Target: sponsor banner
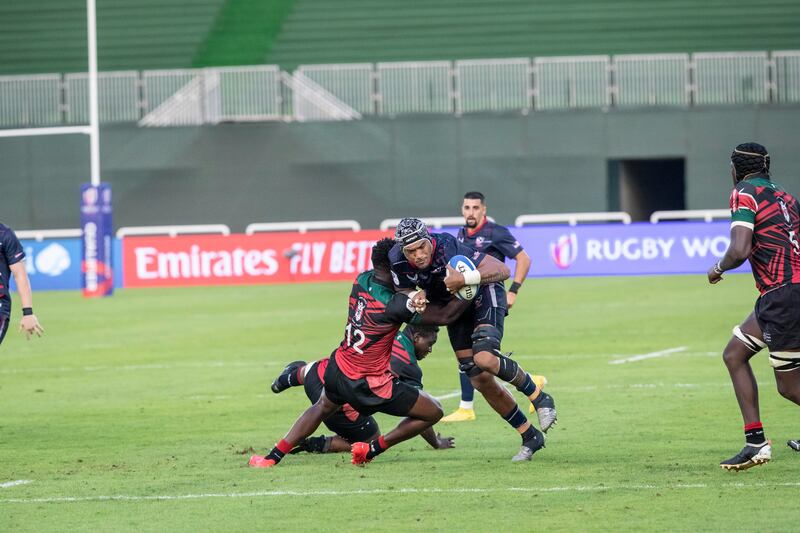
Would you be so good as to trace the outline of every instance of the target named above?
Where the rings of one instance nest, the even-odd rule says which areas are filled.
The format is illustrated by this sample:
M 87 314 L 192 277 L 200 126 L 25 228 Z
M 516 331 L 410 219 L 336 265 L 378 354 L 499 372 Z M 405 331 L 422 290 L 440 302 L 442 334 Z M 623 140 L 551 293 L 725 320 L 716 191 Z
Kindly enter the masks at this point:
M 113 257 L 112 199 L 110 184 L 102 183 L 98 186 L 87 184 L 81 185 L 81 228 L 83 232 L 82 243 L 82 261 L 81 265 L 82 277 L 81 284 L 84 297 L 91 297 L 110 296 L 113 292 L 114 284 L 112 263 Z
M 34 292 L 42 290 L 74 290 L 80 288 L 81 271 L 80 267 L 81 249 L 81 239 L 76 238 L 72 239 L 50 239 L 42 241 L 20 240 L 26 255 L 25 266 Z M 12 283 L 12 289 L 16 289 Z
M 215 235 L 191 235 L 172 237 L 126 237 L 122 242 L 123 254 L 124 287 L 141 287 L 234 284 L 250 284 L 319 281 L 352 280 L 356 274 L 371 267 L 371 247 L 379 239 L 392 233 L 377 230 L 357 231 L 326 231 L 307 233 L 266 233 L 249 236 L 241 234 L 227 236 Z
M 81 265 L 82 241 L 79 237 L 68 239 L 48 239 L 40 241 L 26 239 L 20 241 L 26 254 L 25 264 L 32 288 L 35 292 L 45 290 L 78 290 L 82 288 L 82 280 Z M 114 264 L 121 264 L 121 246 L 119 240 L 113 239 Z M 114 273 L 114 287 L 121 288 L 122 278 L 121 269 L 116 269 Z M 17 290 L 12 276 L 11 283 L 12 290 Z
M 639 275 L 654 274 L 697 274 L 706 273 L 713 263 L 723 256 L 729 244 L 730 226 L 728 221 L 710 222 L 667 222 L 656 224 L 645 223 L 566 226 L 539 226 L 519 228 L 509 228 L 532 258 L 531 277 L 550 276 Z M 750 272 L 749 262 L 745 262 L 736 272 Z

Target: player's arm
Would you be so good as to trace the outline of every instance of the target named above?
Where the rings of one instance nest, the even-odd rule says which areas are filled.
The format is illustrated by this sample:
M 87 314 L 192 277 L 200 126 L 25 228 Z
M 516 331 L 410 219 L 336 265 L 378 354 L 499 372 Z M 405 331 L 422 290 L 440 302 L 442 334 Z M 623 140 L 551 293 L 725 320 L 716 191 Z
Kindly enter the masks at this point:
M 32 309 L 32 292 L 24 261 L 19 261 L 9 266 L 14 278 L 21 303 L 23 315 L 20 322 L 20 331 L 24 331 L 28 339 L 34 334 L 41 337 L 44 331 Z
M 731 237 L 729 246 L 721 260 L 711 267 L 708 272 L 708 279 L 711 284 L 715 284 L 722 280 L 722 275 L 725 271 L 735 269 L 744 263 L 750 256 L 752 249 L 753 229 L 744 225 L 733 225 L 731 229 Z
M 712 266 L 707 273 L 708 279 L 711 284 L 715 284 L 722 280 L 722 275 L 725 271 L 737 268 L 751 255 L 753 234 L 758 204 L 755 199 L 755 191 L 751 184 L 745 183 L 738 183 L 730 196 L 731 220 L 731 234 L 730 243 L 722 259 Z
M 429 325 L 436 325 L 440 326 L 447 325 L 455 321 L 470 305 L 472 301 L 463 301 L 456 298 L 452 298 L 446 304 L 436 303 L 428 304 L 424 312 L 418 314 L 414 323 Z
M 484 285 L 507 280 L 510 276 L 510 269 L 502 262 L 489 255 L 484 255 L 480 260 L 476 266 L 478 270 L 463 274 L 457 271 L 451 266 L 447 264 L 447 275 L 444 281 L 449 292 L 454 293 L 461 289 L 464 285 L 473 285 L 477 284 Z
M 531 260 L 527 253 L 522 249 L 514 258 L 516 265 L 514 279 L 508 290 L 507 300 L 509 309 L 512 308 L 515 302 L 517 294 L 523 283 L 527 277 L 531 264 Z
M 436 433 L 432 426 L 424 430 L 420 435 L 429 445 L 435 449 L 445 449 L 454 448 L 454 437 L 442 437 L 441 434 Z

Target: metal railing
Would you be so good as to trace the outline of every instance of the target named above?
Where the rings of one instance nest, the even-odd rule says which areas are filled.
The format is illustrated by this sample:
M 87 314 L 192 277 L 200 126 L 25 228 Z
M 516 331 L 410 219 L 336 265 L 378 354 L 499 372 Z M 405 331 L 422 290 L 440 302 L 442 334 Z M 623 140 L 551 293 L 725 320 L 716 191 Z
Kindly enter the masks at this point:
M 411 113 L 462 114 L 476 112 L 516 110 L 521 111 L 647 106 L 742 105 L 769 103 L 800 103 L 800 51 L 752 52 L 557 57 L 317 65 L 301 65 L 291 75 L 272 65 L 194 69 L 106 72 L 99 74 L 99 103 L 101 123 L 136 122 L 150 126 L 213 124 L 218 122 L 352 120 L 369 115 L 393 116 Z M 86 73 L 19 76 L 0 76 L 0 128 L 35 127 L 84 124 L 88 118 Z
M 531 214 L 521 215 L 516 218 L 514 226 L 521 227 L 527 224 L 559 224 L 566 223 L 573 227 L 581 222 L 620 222 L 624 224 L 630 224 L 632 220 L 631 216 L 626 212 L 583 212 L 579 213 L 539 214 Z
M 686 220 L 701 219 L 705 222 L 711 222 L 716 219 L 729 219 L 731 215 L 730 210 L 724 209 L 708 209 L 704 210 L 688 210 L 666 211 L 656 211 L 651 214 L 650 218 L 650 222 L 655 224 L 667 220 Z

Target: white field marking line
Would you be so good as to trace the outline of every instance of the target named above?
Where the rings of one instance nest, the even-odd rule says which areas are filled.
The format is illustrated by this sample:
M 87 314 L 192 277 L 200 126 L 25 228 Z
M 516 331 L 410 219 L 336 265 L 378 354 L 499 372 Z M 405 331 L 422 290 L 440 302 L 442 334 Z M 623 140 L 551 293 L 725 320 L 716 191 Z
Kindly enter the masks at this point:
M 291 490 L 262 491 L 233 493 L 211 493 L 172 495 L 149 495 L 143 496 L 125 495 L 70 497 L 14 498 L 0 499 L 0 503 L 73 503 L 97 501 L 146 501 L 189 500 L 215 498 L 241 498 L 286 496 L 295 497 L 397 494 L 462 494 L 467 493 L 480 494 L 504 492 L 517 493 L 551 493 L 644 490 L 683 490 L 717 488 L 742 488 L 746 489 L 772 487 L 800 487 L 800 482 L 770 483 L 751 483 L 736 482 L 710 485 L 704 483 L 664 485 L 642 484 L 626 484 L 614 485 L 545 487 L 453 488 L 449 489 L 435 488 L 366 489 L 345 491 L 331 490 L 301 491 Z
M 13 487 L 27 484 L 32 483 L 32 480 L 14 480 L 16 481 L 12 481 L 0 483 L 0 488 L 9 488 Z
M 637 355 L 615 360 L 609 361 L 609 364 L 621 364 L 665 356 L 686 351 L 689 347 L 683 346 L 677 347 L 644 354 Z

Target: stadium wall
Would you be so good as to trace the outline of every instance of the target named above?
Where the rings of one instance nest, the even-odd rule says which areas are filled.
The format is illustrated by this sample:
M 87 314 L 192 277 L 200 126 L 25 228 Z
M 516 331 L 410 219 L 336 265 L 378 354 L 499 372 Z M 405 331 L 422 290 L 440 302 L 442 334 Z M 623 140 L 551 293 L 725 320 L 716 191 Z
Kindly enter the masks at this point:
M 726 208 L 729 186 L 729 154 L 733 145 L 754 139 L 766 145 L 772 154 L 774 178 L 800 195 L 800 139 L 797 135 L 800 108 L 771 106 L 758 108 L 717 108 L 674 110 L 542 112 L 528 115 L 423 116 L 330 123 L 258 123 L 179 128 L 105 127 L 101 136 L 102 177 L 115 188 L 115 226 L 211 223 L 226 223 L 236 232 L 253 222 L 355 218 L 367 229 L 390 217 L 457 215 L 461 196 L 465 190 L 478 189 L 487 193 L 491 216 L 508 225 L 518 214 L 608 210 L 609 206 L 609 159 L 685 158 L 686 202 L 687 209 Z M 78 227 L 78 185 L 89 180 L 88 139 L 78 135 L 0 139 L 3 184 L 2 221 L 17 229 Z

